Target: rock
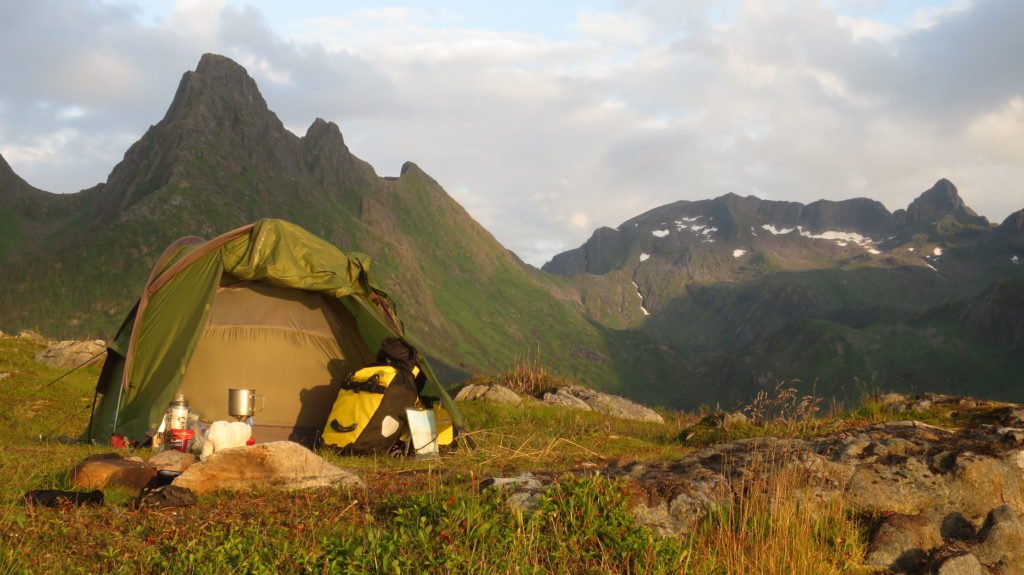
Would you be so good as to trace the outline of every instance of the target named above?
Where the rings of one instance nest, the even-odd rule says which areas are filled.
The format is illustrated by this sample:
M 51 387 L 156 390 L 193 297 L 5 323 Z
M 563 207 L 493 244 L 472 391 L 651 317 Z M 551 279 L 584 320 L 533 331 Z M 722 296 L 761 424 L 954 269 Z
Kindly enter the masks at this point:
M 905 403 L 909 398 L 909 396 L 905 394 L 895 393 L 887 393 L 879 396 L 879 403 L 884 406 L 889 407 L 899 404 Z
M 153 509 L 178 508 L 193 505 L 197 502 L 197 496 L 189 489 L 173 485 L 167 485 L 155 489 L 144 492 L 133 504 L 137 509 Z
M 539 504 L 544 488 L 543 484 L 531 473 L 526 473 L 520 476 L 507 478 L 489 478 L 480 483 L 481 490 L 496 489 L 506 493 L 506 501 L 510 507 L 527 515 L 531 514 Z
M 174 450 L 165 450 L 151 457 L 148 462 L 158 470 L 163 470 L 177 472 L 182 472 L 198 460 L 194 455 Z
M 893 515 L 885 519 L 871 538 L 864 564 L 871 566 L 886 567 L 896 570 L 912 570 L 927 557 L 927 552 L 943 544 L 940 533 L 935 524 L 926 517 L 919 515 Z
M 546 404 L 561 407 L 586 411 L 592 411 L 591 407 L 587 402 L 582 399 L 577 397 L 565 388 L 559 388 L 553 391 L 544 393 L 541 400 Z
M 997 433 L 1001 435 L 1003 440 L 1017 444 L 1024 443 L 1024 429 L 1016 428 L 1005 427 L 997 429 Z
M 216 491 L 297 490 L 320 487 L 365 488 L 365 483 L 355 473 L 335 467 L 311 451 L 294 442 L 282 441 L 246 447 L 239 447 L 217 452 L 201 462 L 191 465 L 171 484 L 190 489 L 200 495 Z
M 621 397 L 603 393 L 579 386 L 566 386 L 544 394 L 543 398 L 544 402 L 576 409 L 587 409 L 615 417 L 623 419 L 660 423 L 664 423 L 662 416 L 656 412 L 648 408 Z
M 988 572 L 982 566 L 978 559 L 972 554 L 968 553 L 966 554 L 950 557 L 942 561 L 937 570 L 935 575 L 984 575 Z
M 43 364 L 62 369 L 69 369 L 77 367 L 92 359 L 96 362 L 102 362 L 106 348 L 106 343 L 102 340 L 84 341 L 66 340 L 52 344 L 46 349 L 35 355 L 34 359 Z
M 526 473 L 520 476 L 508 478 L 489 478 L 482 481 L 480 487 L 481 489 L 518 490 L 538 490 L 544 487 L 540 481 L 531 473 Z
M 17 338 L 41 344 L 46 344 L 50 342 L 43 336 L 37 333 L 30 330 L 23 330 L 18 333 Z
M 745 425 L 749 423 L 749 419 L 743 412 L 738 411 L 728 413 L 724 413 L 718 422 L 720 427 L 724 429 L 733 429 L 739 426 Z
M 73 484 L 84 489 L 104 489 L 111 486 L 118 486 L 127 488 L 137 493 L 152 482 L 156 476 L 157 469 L 138 458 L 123 457 L 115 453 L 111 453 L 88 457 L 75 467 L 72 477 Z
M 0 372 L 0 381 L 2 381 L 10 377 L 12 375 L 8 372 Z
M 483 401 L 487 402 L 507 405 L 518 406 L 522 404 L 523 399 L 512 390 L 504 386 L 496 384 L 473 384 L 471 383 L 461 388 L 455 398 L 455 401 Z
M 1003 505 L 994 509 L 989 513 L 979 534 L 980 544 L 975 547 L 974 552 L 983 563 L 990 565 L 999 565 L 1002 575 L 1019 575 L 1024 574 L 1024 525 L 1021 520 L 1021 515 L 1008 505 Z

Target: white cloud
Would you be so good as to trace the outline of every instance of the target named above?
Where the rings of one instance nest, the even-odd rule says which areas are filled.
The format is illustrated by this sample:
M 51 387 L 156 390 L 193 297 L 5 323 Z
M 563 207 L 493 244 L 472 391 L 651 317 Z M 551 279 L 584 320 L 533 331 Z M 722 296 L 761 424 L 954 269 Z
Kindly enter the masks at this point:
M 300 135 L 316 116 L 338 122 L 351 149 L 383 175 L 395 175 L 404 160 L 415 161 L 503 243 L 531 263 L 540 264 L 557 252 L 580 244 L 599 226 L 614 226 L 653 207 L 682 199 L 702 199 L 730 192 L 794 201 L 870 196 L 897 210 L 942 176 L 954 180 L 969 206 L 997 221 L 1023 205 L 1013 183 L 1024 180 L 1024 44 L 1016 26 L 1024 17 L 1024 3 L 995 0 L 953 1 L 898 22 L 884 17 L 884 5 L 852 0 L 818 3 L 628 0 L 614 10 L 582 12 L 567 21 L 564 35 L 479 25 L 461 14 L 424 5 L 343 12 L 291 22 L 271 21 L 259 9 L 235 3 L 180 1 L 166 20 L 147 21 L 129 4 L 39 2 L 0 4 L 0 51 L 34 55 L 0 60 L 0 151 L 29 183 L 57 192 L 82 189 L 104 178 L 129 145 L 164 114 L 179 79 L 207 51 L 223 53 L 245 65 L 284 124 Z

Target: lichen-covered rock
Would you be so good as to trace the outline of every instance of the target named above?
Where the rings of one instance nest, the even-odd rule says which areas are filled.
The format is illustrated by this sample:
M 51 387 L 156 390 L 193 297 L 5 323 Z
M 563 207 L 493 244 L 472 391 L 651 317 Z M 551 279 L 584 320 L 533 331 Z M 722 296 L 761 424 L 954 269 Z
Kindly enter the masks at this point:
M 1002 505 L 992 510 L 987 517 L 979 535 L 981 542 L 975 549 L 976 555 L 983 563 L 999 567 L 1002 575 L 1024 575 L 1024 523 L 1021 519 L 1021 513 L 1008 505 Z
M 282 441 L 246 447 L 239 447 L 217 452 L 203 461 L 190 466 L 171 483 L 176 486 L 187 488 L 200 495 L 217 491 L 299 490 L 320 487 L 365 488 L 365 483 L 354 472 L 338 468 L 304 447 L 294 442 Z
M 514 406 L 518 406 L 522 404 L 523 398 L 507 387 L 495 383 L 477 384 L 470 383 L 461 388 L 455 397 L 455 401 L 481 401 Z
M 553 405 L 558 405 L 575 409 L 590 410 L 623 419 L 661 423 L 665 422 L 661 415 L 651 409 L 621 397 L 603 393 L 590 389 L 578 386 L 565 386 L 544 394 L 543 401 Z
M 936 575 L 986 575 L 988 572 L 973 554 L 968 553 L 951 557 L 942 561 L 936 572 Z
M 1008 429 L 988 422 L 1007 423 L 1017 412 L 1003 407 L 987 407 L 980 401 L 975 404 L 986 409 L 984 418 L 971 418 L 966 428 L 954 431 L 910 420 L 864 425 L 816 439 L 762 438 L 739 440 L 706 447 L 673 462 L 646 462 L 640 466 L 612 463 L 606 471 L 608 475 L 632 478 L 645 498 L 633 508 L 641 523 L 664 535 L 687 536 L 714 506 L 739 502 L 749 481 L 788 469 L 798 469 L 813 496 L 843 496 L 850 508 L 885 518 L 870 540 L 866 563 L 915 575 L 933 575 L 941 566 L 946 572 L 1024 574 L 1024 449 Z M 958 405 L 958 398 L 934 398 L 938 405 Z
M 22 330 L 17 334 L 16 338 L 30 341 L 36 343 L 45 344 L 49 343 L 49 340 L 43 336 L 33 331 L 29 330 Z
M 506 501 L 510 507 L 526 515 L 531 514 L 539 503 L 545 487 L 538 478 L 531 473 L 526 473 L 516 477 L 494 477 L 484 480 L 480 485 L 480 489 L 495 489 L 506 493 Z
M 919 515 L 892 515 L 883 520 L 870 541 L 868 552 L 865 559 L 865 564 L 871 566 L 887 567 L 896 570 L 909 570 L 918 565 L 927 555 L 930 550 L 940 546 L 943 542 L 937 525 L 927 517 Z
M 106 345 L 103 340 L 82 341 L 66 340 L 52 344 L 44 350 L 35 355 L 34 359 L 43 364 L 62 369 L 69 369 L 80 366 L 89 361 L 103 362 Z
M 544 403 L 549 405 L 585 411 L 590 411 L 593 409 L 585 401 L 571 393 L 567 388 L 558 388 L 558 389 L 544 393 L 541 399 Z

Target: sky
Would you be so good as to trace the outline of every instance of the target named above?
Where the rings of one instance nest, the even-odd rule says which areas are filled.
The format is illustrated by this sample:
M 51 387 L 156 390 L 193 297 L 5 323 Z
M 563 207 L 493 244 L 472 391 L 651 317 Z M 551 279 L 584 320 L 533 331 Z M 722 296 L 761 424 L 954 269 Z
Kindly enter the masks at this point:
M 338 124 L 350 149 L 383 176 L 396 176 L 403 162 L 412 160 L 432 176 L 506 247 L 537 267 L 555 254 L 580 245 L 600 226 L 614 227 L 639 213 L 678 200 L 699 200 L 731 193 L 800 202 L 870 196 L 896 211 L 943 177 L 954 181 L 967 205 L 996 223 L 1024 206 L 1024 4 L 1011 0 L 583 0 L 510 2 L 189 0 L 0 0 L 0 153 L 20 176 L 36 187 L 55 193 L 75 192 L 103 182 L 131 144 L 164 116 L 180 79 L 206 51 L 222 54 L 244 65 L 287 128 L 301 136 L 317 116 Z

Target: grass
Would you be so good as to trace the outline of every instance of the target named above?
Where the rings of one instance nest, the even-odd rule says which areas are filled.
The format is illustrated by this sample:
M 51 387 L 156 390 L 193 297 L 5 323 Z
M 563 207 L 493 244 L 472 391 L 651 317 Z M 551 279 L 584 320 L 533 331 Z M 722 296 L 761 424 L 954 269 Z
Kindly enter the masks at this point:
M 519 408 L 486 404 L 462 404 L 477 449 L 452 451 L 435 460 L 325 455 L 334 463 L 356 471 L 369 485 L 365 493 L 325 489 L 292 493 L 225 494 L 200 497 L 198 505 L 178 510 L 134 510 L 128 505 L 134 494 L 109 490 L 104 507 L 51 509 L 26 506 L 21 498 L 27 490 L 43 488 L 72 489 L 69 470 L 84 457 L 110 449 L 40 440 L 40 436 L 73 435 L 85 428 L 97 367 L 85 368 L 56 383 L 45 385 L 63 372 L 36 364 L 31 357 L 42 347 L 23 340 L 0 338 L 0 373 L 11 373 L 0 385 L 0 489 L 0 574 L 21 573 L 538 573 L 840 574 L 852 572 L 863 556 L 864 535 L 853 512 L 838 497 L 816 490 L 814 480 L 795 467 L 769 463 L 729 485 L 736 498 L 714 508 L 689 537 L 661 537 L 639 523 L 629 509 L 646 497 L 631 480 L 606 478 L 595 471 L 622 460 L 651 462 L 678 459 L 694 449 L 679 436 L 699 425 L 700 415 L 663 411 L 665 425 L 636 422 L 528 403 Z M 504 493 L 479 488 L 483 478 L 532 472 L 549 484 L 531 514 L 511 505 Z M 796 417 L 793 411 L 766 409 L 763 425 L 723 431 L 716 439 L 725 440 L 744 434 L 802 434 L 838 425 L 839 417 L 805 414 L 809 420 L 798 425 L 778 419 Z M 759 461 L 784 461 L 785 457 L 763 457 Z

